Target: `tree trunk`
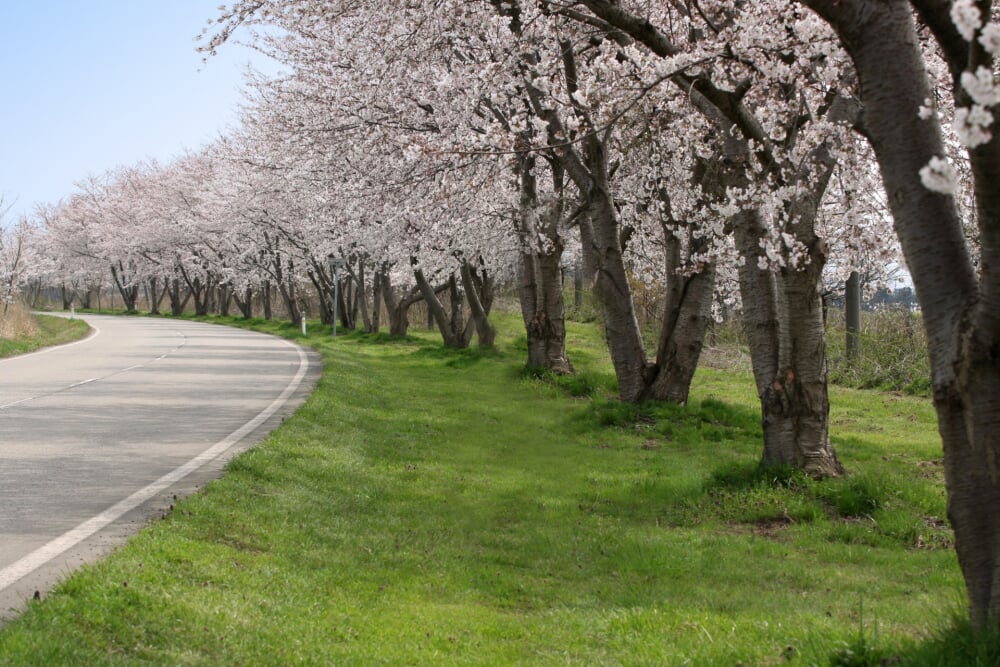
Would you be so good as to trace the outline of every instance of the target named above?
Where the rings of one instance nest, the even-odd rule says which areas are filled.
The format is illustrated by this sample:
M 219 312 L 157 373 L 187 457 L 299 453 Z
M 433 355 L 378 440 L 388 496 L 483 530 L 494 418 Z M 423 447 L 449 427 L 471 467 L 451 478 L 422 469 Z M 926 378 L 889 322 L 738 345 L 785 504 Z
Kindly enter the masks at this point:
M 306 272 L 315 289 L 318 297 L 320 320 L 321 325 L 328 326 L 332 324 L 332 295 L 328 286 L 325 270 L 320 267 L 318 262 L 312 260 L 313 270 Z
M 167 291 L 167 284 L 164 280 L 164 285 L 160 289 L 160 283 L 158 278 L 154 276 L 149 279 L 148 284 L 150 313 L 157 316 L 161 313 L 160 308 L 164 297 Z
M 248 285 L 244 291 L 244 296 L 241 298 L 234 290 L 233 295 L 233 300 L 240 311 L 243 318 L 249 320 L 252 316 L 252 290 Z
M 76 288 L 70 289 L 64 282 L 61 287 L 62 306 L 62 310 L 66 311 L 71 309 L 74 300 L 76 295 Z
M 372 288 L 373 306 L 371 316 L 371 324 L 370 328 L 366 326 L 366 333 L 373 334 L 379 332 L 381 323 L 382 301 L 382 284 L 383 278 L 381 272 L 376 271 L 373 277 L 372 283 Z
M 273 318 L 273 313 L 271 297 L 271 284 L 270 280 L 264 280 L 262 284 L 261 295 L 263 315 L 265 320 L 269 321 Z
M 764 437 L 763 465 L 788 465 L 817 477 L 836 476 L 844 473 L 829 439 L 829 407 L 824 331 L 818 281 L 823 265 L 822 252 L 813 252 L 813 261 L 800 270 L 760 268 L 758 260 L 762 252 L 758 241 L 767 235 L 756 211 L 746 211 L 736 216 L 735 229 L 736 244 L 745 260 L 739 269 L 740 285 L 755 381 L 760 399 Z
M 450 276 L 444 287 L 436 289 L 431 286 L 424 275 L 421 269 L 414 269 L 414 274 L 417 286 L 429 313 L 431 324 L 436 326 L 442 337 L 445 346 L 457 349 L 467 348 L 471 340 L 471 329 L 465 325 L 463 314 L 463 298 L 458 289 L 454 274 Z M 449 307 L 447 311 L 437 294 L 446 290 L 449 292 Z M 415 264 L 415 258 L 410 260 Z
M 278 283 L 278 290 L 284 304 L 287 315 L 292 324 L 298 326 L 302 320 L 302 314 L 298 304 L 295 285 L 283 281 Z
M 860 277 L 857 271 L 852 271 L 845 284 L 845 311 L 846 333 L 846 359 L 855 361 L 859 356 L 860 352 L 861 300 Z
M 936 411 L 943 444 L 949 518 L 955 533 L 957 555 L 966 583 L 971 623 L 977 628 L 1000 623 L 1000 440 L 1000 232 L 1000 195 L 994 186 L 1000 179 L 1000 142 L 993 127 L 993 140 L 969 151 L 976 192 L 977 215 L 981 237 L 981 273 L 978 279 L 967 249 L 962 222 L 953 197 L 924 187 L 918 175 L 932 158 L 946 155 L 937 118 L 919 119 L 916 110 L 932 95 L 910 4 L 916 6 L 941 45 L 954 74 L 974 66 L 979 47 L 972 48 L 957 35 L 946 10 L 931 2 L 876 2 L 872 0 L 808 0 L 803 3 L 815 10 L 836 29 L 858 72 L 867 135 L 876 154 L 897 231 L 913 279 L 927 333 Z M 965 104 L 965 92 L 957 91 L 957 105 Z
M 648 361 L 636 314 L 621 244 L 621 231 L 610 193 L 604 188 L 597 186 L 593 195 L 590 219 L 593 226 L 596 261 L 598 269 L 595 290 L 603 311 L 606 338 L 618 382 L 621 399 L 627 402 L 637 402 L 646 399 L 648 386 L 656 371 L 655 365 Z
M 173 278 L 170 283 L 169 295 L 171 307 L 171 314 L 176 317 L 182 315 L 187 299 L 186 297 L 182 303 L 180 292 L 180 282 L 178 278 Z
M 232 291 L 229 284 L 219 286 L 217 289 L 218 293 L 217 301 L 219 314 L 224 317 L 228 317 L 232 299 Z
M 559 230 L 562 207 L 562 173 L 554 167 L 552 176 L 554 193 L 549 204 L 544 207 L 539 200 L 535 170 L 535 158 L 532 154 L 519 157 L 518 170 L 520 193 L 520 208 L 516 225 L 521 242 L 521 257 L 519 295 L 522 315 L 526 331 L 528 351 L 527 367 L 549 370 L 558 373 L 573 373 L 573 368 L 567 356 L 565 346 L 565 310 L 561 280 L 561 259 L 564 245 Z
M 656 358 L 656 372 L 646 393 L 650 399 L 687 404 L 691 383 L 699 361 L 707 330 L 712 321 L 711 311 L 716 275 L 716 265 L 710 262 L 696 268 L 696 272 L 689 275 L 682 273 L 681 244 L 665 224 L 662 229 L 664 237 L 667 286 L 663 317 Z M 702 242 L 689 234 L 688 242 L 694 251 L 701 250 Z
M 82 309 L 86 309 L 88 310 L 92 308 L 94 289 L 91 287 L 86 287 L 80 297 L 80 304 Z
M 527 336 L 529 367 L 550 370 L 557 373 L 573 373 L 573 367 L 566 355 L 563 294 L 559 282 L 559 258 L 557 254 L 539 254 L 524 252 L 521 258 L 520 303 Z
M 408 311 L 411 305 L 421 300 L 419 289 L 415 287 L 408 293 L 397 299 L 393 289 L 387 267 L 381 271 L 380 282 L 382 297 L 387 309 L 390 322 L 390 336 L 403 337 L 407 335 L 409 326 Z
M 128 284 L 128 280 L 125 276 L 124 265 L 119 261 L 117 265 L 111 264 L 111 271 L 114 285 L 122 297 L 125 310 L 130 313 L 136 311 L 136 304 L 139 292 L 139 285 L 135 284 Z
M 489 288 L 488 277 L 484 274 L 482 280 L 478 280 L 473 274 L 474 270 L 468 261 L 463 261 L 461 267 L 461 276 L 469 306 L 471 319 L 475 326 L 480 347 L 492 347 L 495 343 L 496 330 L 489 318 L 489 299 L 485 293 Z
M 338 314 L 340 321 L 341 327 L 346 330 L 353 330 L 356 325 L 356 309 L 352 300 L 352 282 L 349 276 L 339 276 L 339 285 L 337 290 L 338 306 Z
M 362 321 L 363 329 L 365 333 L 373 333 L 373 324 L 368 305 L 367 285 L 365 278 L 365 270 L 364 259 L 358 261 L 358 268 L 355 283 L 356 281 L 358 291 L 357 300 Z M 375 302 L 376 311 L 378 307 L 378 301 L 376 297 Z

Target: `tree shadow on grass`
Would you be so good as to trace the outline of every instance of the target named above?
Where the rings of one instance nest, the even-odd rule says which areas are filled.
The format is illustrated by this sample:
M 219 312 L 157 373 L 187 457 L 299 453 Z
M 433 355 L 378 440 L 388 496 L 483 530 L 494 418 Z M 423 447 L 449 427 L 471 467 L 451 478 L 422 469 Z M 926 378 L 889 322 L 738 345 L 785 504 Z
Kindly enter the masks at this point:
M 1000 627 L 996 626 L 977 631 L 972 628 L 967 618 L 956 612 L 952 621 L 940 629 L 933 631 L 930 637 L 922 641 L 908 640 L 893 645 L 879 640 L 877 634 L 860 633 L 847 644 L 838 646 L 831 651 L 827 664 L 833 667 L 862 667 L 888 665 L 896 665 L 908 667 L 995 667 L 1000 664 Z

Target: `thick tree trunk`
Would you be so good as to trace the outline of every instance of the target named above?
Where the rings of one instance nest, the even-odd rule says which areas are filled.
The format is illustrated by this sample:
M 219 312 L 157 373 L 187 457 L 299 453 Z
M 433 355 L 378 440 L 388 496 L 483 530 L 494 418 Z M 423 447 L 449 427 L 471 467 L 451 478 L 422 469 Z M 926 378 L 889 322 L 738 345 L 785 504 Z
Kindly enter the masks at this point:
M 559 373 L 573 373 L 573 368 L 566 354 L 563 292 L 559 283 L 559 269 L 560 259 L 558 253 L 544 254 L 525 252 L 521 256 L 520 303 L 527 336 L 528 356 L 527 365 L 532 368 L 540 368 Z
M 149 306 L 151 314 L 158 315 L 161 313 L 161 304 L 168 290 L 168 285 L 166 279 L 161 289 L 159 278 L 151 277 L 148 282 L 149 294 Z
M 119 261 L 118 265 L 111 265 L 111 271 L 114 285 L 122 297 L 124 307 L 127 312 L 135 312 L 137 299 L 139 294 L 139 285 L 135 284 L 128 284 L 124 275 L 125 273 L 124 267 Z
M 582 240 L 584 272 L 596 274 L 594 290 L 602 306 L 607 342 L 618 382 L 621 400 L 632 402 L 653 398 L 652 387 L 666 395 L 686 395 L 686 389 L 677 387 L 681 378 L 688 374 L 688 369 L 665 368 L 668 364 L 687 361 L 687 355 L 670 355 L 674 349 L 667 342 L 660 346 L 663 353 L 662 366 L 648 361 L 634 305 L 629 278 L 624 259 L 624 248 L 628 235 L 623 232 L 616 212 L 605 145 L 597 132 L 588 132 L 582 141 L 582 153 L 578 153 L 575 145 L 563 144 L 553 150 L 562 168 L 584 195 L 584 210 L 578 221 Z M 540 92 L 529 84 L 526 88 L 535 113 L 549 123 L 549 130 L 555 135 L 566 134 L 559 119 L 543 101 Z M 566 79 L 571 91 L 576 88 L 576 66 L 572 43 L 562 42 L 562 53 Z M 691 342 L 676 341 L 690 352 L 700 352 L 700 338 L 692 349 Z M 657 376 L 665 373 L 662 383 L 656 384 Z
M 337 290 L 338 302 L 338 313 L 341 327 L 346 330 L 353 330 L 356 326 L 356 307 L 353 298 L 353 288 L 352 281 L 349 275 L 339 277 L 339 285 Z
M 371 316 L 371 328 L 366 327 L 366 333 L 373 334 L 379 332 L 381 324 L 382 302 L 382 285 L 383 277 L 381 272 L 376 271 L 373 277 L 372 283 L 372 290 L 373 306 Z
M 739 270 L 740 284 L 755 381 L 760 399 L 764 437 L 763 465 L 788 465 L 818 477 L 835 476 L 844 473 L 829 439 L 829 406 L 822 304 L 818 288 L 818 279 L 822 269 L 821 253 L 806 267 L 798 271 L 787 268 L 777 272 L 759 266 L 758 261 L 761 251 L 759 240 L 766 235 L 756 211 L 747 211 L 738 215 L 734 226 L 737 246 L 745 260 Z
M 696 273 L 686 275 L 679 272 L 682 267 L 680 242 L 665 225 L 664 233 L 667 286 L 663 320 L 659 338 L 656 366 L 657 371 L 648 388 L 648 398 L 683 404 L 687 404 L 691 383 L 699 361 L 707 330 L 712 321 L 711 312 L 716 273 L 715 263 L 708 263 L 700 267 Z M 697 239 L 689 238 L 689 244 L 697 244 Z
M 312 261 L 313 270 L 309 270 L 307 274 L 315 289 L 318 298 L 319 308 L 319 312 L 321 325 L 328 326 L 332 324 L 332 294 L 329 289 L 325 272 L 316 261 Z
M 272 289 L 270 280 L 263 280 L 262 285 L 261 292 L 262 308 L 264 319 L 270 321 L 273 316 L 273 312 L 271 296 L 271 291 Z
M 218 305 L 218 311 L 221 316 L 228 317 L 233 295 L 231 287 L 228 284 L 217 287 L 218 295 L 217 299 Z
M 1000 198 L 994 185 L 1000 180 L 1000 147 L 995 130 L 992 141 L 970 151 L 981 237 L 981 274 L 978 281 L 965 242 L 962 223 L 953 197 L 927 189 L 916 175 L 934 158 L 946 155 L 937 118 L 919 119 L 916 110 L 932 95 L 910 4 L 918 7 L 940 43 L 954 74 L 972 66 L 976 51 L 958 37 L 943 5 L 926 2 L 876 2 L 872 0 L 809 0 L 803 3 L 814 9 L 837 30 L 857 69 L 865 112 L 865 129 L 877 157 L 900 241 L 913 278 L 928 338 L 936 412 L 943 443 L 949 518 L 955 533 L 957 555 L 966 582 L 971 622 L 977 627 L 1000 624 L 1000 465 L 1000 331 Z M 958 91 L 960 105 L 966 93 Z
M 207 296 L 208 290 L 197 275 L 193 280 L 188 280 L 186 275 L 185 278 L 188 283 L 189 290 L 194 302 L 196 316 L 204 316 L 208 314 L 208 301 Z
M 357 300 L 361 316 L 363 329 L 365 333 L 374 333 L 373 323 L 368 304 L 368 289 L 365 277 L 365 265 L 363 260 L 359 260 L 356 279 L 358 293 Z M 378 299 L 374 299 L 374 306 L 377 311 L 378 305 Z
M 61 286 L 62 310 L 66 311 L 71 309 L 74 300 L 76 296 L 76 289 L 67 287 L 67 286 L 64 282 Z
M 528 352 L 527 364 L 529 368 L 538 368 L 560 373 L 573 373 L 573 368 L 566 354 L 565 341 L 565 309 L 561 279 L 561 261 L 564 245 L 559 229 L 562 207 L 562 176 L 558 169 L 553 169 L 553 200 L 547 205 L 542 205 L 538 196 L 534 156 L 525 155 L 520 157 L 518 168 L 520 195 L 520 209 L 516 225 L 521 242 L 521 253 L 519 293 L 522 316 L 526 331 Z
M 419 289 L 415 288 L 408 293 L 398 298 L 395 293 L 388 273 L 388 269 L 384 269 L 381 273 L 380 282 L 381 292 L 388 314 L 390 322 L 390 336 L 403 337 L 407 335 L 409 326 L 408 313 L 410 306 L 421 300 Z
M 242 298 L 234 291 L 233 294 L 233 299 L 243 318 L 246 319 L 251 319 L 252 315 L 252 299 L 253 295 L 252 290 L 248 285 L 244 290 L 244 294 Z
M 444 306 L 438 298 L 435 290 L 427 280 L 421 269 L 414 269 L 414 276 L 419 290 L 427 307 L 432 324 L 436 324 L 446 347 L 460 349 L 469 346 L 463 335 L 464 331 L 461 314 L 461 303 L 459 302 L 458 317 L 453 307 L 450 316 L 445 310 Z M 454 305 L 454 296 L 451 301 Z
M 186 296 L 182 302 L 180 291 L 180 280 L 177 278 L 173 278 L 170 282 L 169 295 L 171 310 L 171 314 L 176 317 L 182 314 L 188 298 Z
M 463 261 L 461 267 L 461 275 L 466 295 L 470 308 L 470 316 L 475 326 L 480 347 L 492 347 L 495 343 L 496 330 L 489 318 L 489 311 L 490 299 L 486 293 L 489 288 L 489 277 L 484 274 L 482 279 L 478 280 L 474 273 L 474 269 L 468 261 Z
M 287 316 L 293 325 L 297 325 L 301 324 L 302 318 L 302 314 L 298 304 L 295 285 L 283 281 L 278 283 L 278 290 L 285 308 Z
M 648 361 L 636 314 L 621 245 L 621 231 L 610 193 L 603 189 L 593 193 L 590 217 L 593 228 L 598 267 L 595 291 L 603 310 L 606 338 L 618 382 L 621 399 L 628 402 L 637 402 L 646 398 L 648 386 L 656 372 L 655 365 Z
M 80 305 L 82 309 L 92 309 L 93 295 L 95 290 L 91 287 L 86 287 L 83 291 L 80 297 Z

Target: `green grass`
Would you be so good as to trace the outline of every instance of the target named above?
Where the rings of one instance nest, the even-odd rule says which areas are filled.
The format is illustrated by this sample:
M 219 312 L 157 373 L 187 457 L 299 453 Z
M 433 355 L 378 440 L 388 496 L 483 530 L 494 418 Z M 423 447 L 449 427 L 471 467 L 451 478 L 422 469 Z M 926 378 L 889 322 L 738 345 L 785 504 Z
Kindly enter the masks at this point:
M 71 342 L 82 338 L 88 334 L 89 328 L 87 324 L 81 320 L 71 320 L 66 318 L 43 315 L 36 315 L 35 319 L 37 326 L 37 333 L 30 335 L 20 336 L 12 339 L 0 338 L 0 358 L 31 352 L 44 347 Z
M 417 333 L 403 341 L 349 334 L 333 340 L 316 326 L 304 340 L 325 355 L 325 375 L 310 400 L 264 443 L 231 462 L 226 476 L 188 498 L 102 563 L 83 568 L 0 632 L 0 665 L 800 665 L 879 664 L 882 659 L 921 664 L 991 664 L 993 639 L 976 637 L 953 620 L 964 605 L 962 581 L 944 522 L 944 493 L 933 411 L 925 399 L 846 389 L 833 390 L 833 438 L 849 477 L 819 482 L 786 471 L 758 469 L 761 433 L 750 376 L 708 369 L 697 372 L 690 406 L 624 406 L 612 399 L 613 377 L 596 326 L 570 324 L 569 351 L 581 377 L 557 380 L 525 374 L 516 318 L 499 318 L 502 336 L 497 351 L 446 351 L 432 334 Z M 300 331 L 279 323 L 250 324 L 302 339 Z

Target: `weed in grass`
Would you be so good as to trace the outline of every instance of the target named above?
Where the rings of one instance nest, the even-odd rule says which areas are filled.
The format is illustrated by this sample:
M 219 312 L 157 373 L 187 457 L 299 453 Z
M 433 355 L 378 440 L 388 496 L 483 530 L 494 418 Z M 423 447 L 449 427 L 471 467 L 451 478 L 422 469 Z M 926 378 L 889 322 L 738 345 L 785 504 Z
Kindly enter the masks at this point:
M 848 476 L 841 480 L 833 480 L 828 484 L 817 484 L 813 487 L 817 495 L 829 503 L 838 516 L 848 518 L 870 516 L 885 505 L 887 497 L 893 493 L 891 484 L 887 476 L 867 473 L 861 473 Z
M 650 410 L 648 405 L 622 402 L 615 400 L 592 401 L 590 409 L 592 416 L 597 425 L 604 427 L 627 427 L 642 423 L 648 425 L 655 423 L 655 419 Z
M 707 490 L 718 489 L 741 490 L 756 488 L 773 488 L 798 489 L 808 487 L 812 480 L 801 471 L 787 465 L 767 466 L 738 462 L 724 465 L 713 471 L 709 480 L 706 484 Z

